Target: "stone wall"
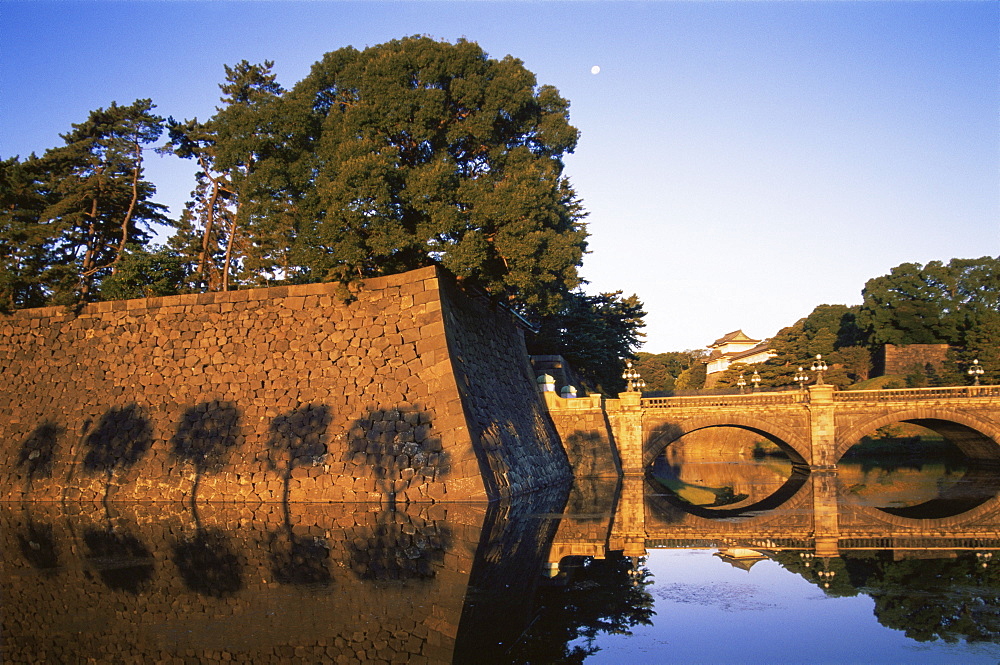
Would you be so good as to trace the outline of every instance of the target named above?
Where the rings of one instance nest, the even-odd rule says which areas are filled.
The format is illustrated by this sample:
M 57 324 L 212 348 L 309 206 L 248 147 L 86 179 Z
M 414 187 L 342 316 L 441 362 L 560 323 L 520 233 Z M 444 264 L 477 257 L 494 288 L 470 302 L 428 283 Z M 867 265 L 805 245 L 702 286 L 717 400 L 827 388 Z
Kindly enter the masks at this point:
M 552 420 L 561 439 L 575 478 L 617 478 L 622 470 L 619 454 L 605 408 L 604 397 L 596 394 L 585 397 L 571 398 L 562 398 L 549 391 L 543 395 Z
M 947 364 L 947 353 L 950 347 L 946 344 L 921 344 L 899 345 L 885 344 L 880 350 L 876 351 L 874 361 L 874 375 L 905 375 L 917 369 L 923 373 L 928 364 L 938 372 Z
M 462 297 L 451 282 L 443 285 L 444 317 L 455 375 L 474 448 L 479 451 L 482 476 L 489 495 L 505 497 L 524 493 L 534 488 L 570 482 L 572 475 L 565 453 L 539 394 L 525 349 L 522 331 L 516 327 L 512 318 L 502 312 L 491 312 L 486 304 Z
M 569 477 L 568 466 L 535 392 L 523 340 L 508 316 L 467 298 L 433 267 L 368 281 L 354 288 L 354 300 L 345 304 L 330 283 L 92 304 L 75 314 L 59 307 L 25 310 L 0 318 L 0 432 L 0 499 L 87 501 L 92 500 L 402 502 L 486 500 L 527 491 Z

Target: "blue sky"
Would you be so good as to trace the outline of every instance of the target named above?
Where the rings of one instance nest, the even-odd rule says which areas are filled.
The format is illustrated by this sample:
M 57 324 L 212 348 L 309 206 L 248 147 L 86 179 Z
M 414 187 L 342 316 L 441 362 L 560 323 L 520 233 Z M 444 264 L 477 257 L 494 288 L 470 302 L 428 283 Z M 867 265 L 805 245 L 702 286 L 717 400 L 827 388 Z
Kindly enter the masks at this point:
M 1000 3 L 996 2 L 274 2 L 0 2 L 0 157 L 44 151 L 94 108 L 151 97 L 163 116 L 207 118 L 215 111 L 224 64 L 272 59 L 281 84 L 291 88 L 324 53 L 350 44 L 359 48 L 412 34 L 477 41 L 493 58 L 512 54 L 571 102 L 571 122 L 582 131 L 578 149 L 567 160 L 567 172 L 589 213 L 590 251 L 582 268 L 591 292 L 617 290 L 638 294 L 648 310 L 645 350 L 653 352 L 699 348 L 737 327 L 755 337 L 768 337 L 824 303 L 859 304 L 864 282 L 902 263 L 1000 254 Z M 190 163 L 152 155 L 147 174 L 159 187 L 159 200 L 179 212 L 192 185 Z

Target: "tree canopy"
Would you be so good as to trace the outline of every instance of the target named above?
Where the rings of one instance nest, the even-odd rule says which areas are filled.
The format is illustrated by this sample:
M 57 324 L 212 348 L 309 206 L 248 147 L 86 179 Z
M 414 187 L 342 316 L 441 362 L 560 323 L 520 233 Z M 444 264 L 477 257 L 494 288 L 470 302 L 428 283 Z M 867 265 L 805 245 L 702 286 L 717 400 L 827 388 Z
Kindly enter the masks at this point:
M 578 131 L 568 123 L 568 103 L 550 86 L 538 86 L 534 77 L 517 58 L 490 59 L 476 43 L 460 40 L 454 44 L 413 36 L 359 51 L 349 47 L 326 54 L 285 98 L 280 111 L 287 122 L 290 152 L 274 156 L 291 175 L 284 199 L 290 201 L 297 229 L 294 255 L 302 271 L 313 279 L 342 281 L 362 276 L 391 273 L 436 263 L 505 300 L 543 312 L 556 311 L 563 295 L 581 282 L 576 272 L 586 247 L 583 212 L 563 170 L 562 157 L 575 149 Z
M 974 259 L 953 259 L 946 264 L 940 261 L 931 261 L 925 265 L 905 263 L 893 268 L 889 274 L 868 280 L 863 291 L 863 302 L 858 315 L 858 322 L 873 344 L 948 344 L 953 346 L 952 360 L 961 367 L 978 358 L 988 374 L 983 378 L 991 383 L 1000 380 L 1000 257 L 986 257 Z
M 97 299 L 93 285 L 115 272 L 129 242 L 148 243 L 154 226 L 168 224 L 165 207 L 152 201 L 156 187 L 144 178 L 144 149 L 160 137 L 164 120 L 153 113 L 154 105 L 146 98 L 123 107 L 115 103 L 91 112 L 84 122 L 72 125 L 72 131 L 62 135 L 65 145 L 48 150 L 40 159 L 32 155 L 23 162 L 14 157 L 3 162 L 0 221 L 4 243 L 12 246 L 0 265 L 0 286 L 3 304 L 9 307 L 36 305 L 42 301 L 66 304 Z
M 348 46 L 325 55 L 305 78 L 287 90 L 274 78 L 272 62 L 226 66 L 220 106 L 209 120 L 162 120 L 149 99 L 96 111 L 64 137 L 67 145 L 27 159 L 10 158 L 0 163 L 0 242 L 5 250 L 0 265 L 0 297 L 7 308 L 98 299 L 100 281 L 116 272 L 128 245 L 149 253 L 152 227 L 169 222 L 153 199 L 155 187 L 143 178 L 143 154 L 166 128 L 170 139 L 159 150 L 198 163 L 194 192 L 168 245 L 186 273 L 177 289 L 197 291 L 316 281 L 346 281 L 437 264 L 530 317 L 559 313 L 569 293 L 583 282 L 577 272 L 586 249 L 585 213 L 563 170 L 563 157 L 574 150 L 579 132 L 569 124 L 568 103 L 552 86 L 541 85 L 517 58 L 492 59 L 473 41 L 450 43 L 423 37 L 410 37 L 358 50 Z M 104 298 L 123 291 L 117 287 L 103 290 Z

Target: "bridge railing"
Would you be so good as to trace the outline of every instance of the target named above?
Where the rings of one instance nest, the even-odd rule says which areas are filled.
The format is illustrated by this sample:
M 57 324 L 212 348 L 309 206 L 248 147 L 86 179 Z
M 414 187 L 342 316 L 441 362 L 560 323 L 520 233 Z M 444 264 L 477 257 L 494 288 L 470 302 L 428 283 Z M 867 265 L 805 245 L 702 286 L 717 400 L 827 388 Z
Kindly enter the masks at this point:
M 768 393 L 753 393 L 741 395 L 711 395 L 672 397 L 658 397 L 642 398 L 641 407 L 648 409 L 661 409 L 691 407 L 729 407 L 783 405 L 799 403 L 808 401 L 808 396 L 803 392 L 793 391 Z
M 1000 397 L 1000 386 L 962 386 L 958 387 L 943 387 L 876 390 L 836 391 L 833 395 L 833 400 L 842 402 L 907 401 Z

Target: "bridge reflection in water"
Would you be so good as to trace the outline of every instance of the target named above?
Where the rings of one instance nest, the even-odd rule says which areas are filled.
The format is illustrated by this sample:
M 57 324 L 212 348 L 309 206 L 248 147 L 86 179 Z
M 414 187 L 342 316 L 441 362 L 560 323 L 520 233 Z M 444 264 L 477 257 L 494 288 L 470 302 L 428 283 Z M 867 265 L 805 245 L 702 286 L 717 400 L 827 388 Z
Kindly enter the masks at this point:
M 713 509 L 684 504 L 653 480 L 636 476 L 580 479 L 573 487 L 506 504 L 413 506 L 393 510 L 355 504 L 212 504 L 199 506 L 0 504 L 0 590 L 3 600 L 3 662 L 363 662 L 456 663 L 549 662 L 589 651 L 572 640 L 604 630 L 624 631 L 652 620 L 651 580 L 640 562 L 651 548 L 715 549 L 723 560 L 743 567 L 768 558 L 831 593 L 842 595 L 886 587 L 895 608 L 908 593 L 897 566 L 935 567 L 942 562 L 959 573 L 950 578 L 936 568 L 912 584 L 945 578 L 958 590 L 972 628 L 958 626 L 943 614 L 934 637 L 1000 640 L 1000 568 L 989 565 L 1000 548 L 1000 509 L 995 472 L 966 473 L 967 482 L 990 491 L 960 512 L 926 519 L 878 508 L 839 481 L 835 471 L 798 471 L 771 496 Z M 937 600 L 928 611 L 926 588 L 911 593 L 926 611 L 952 612 Z

